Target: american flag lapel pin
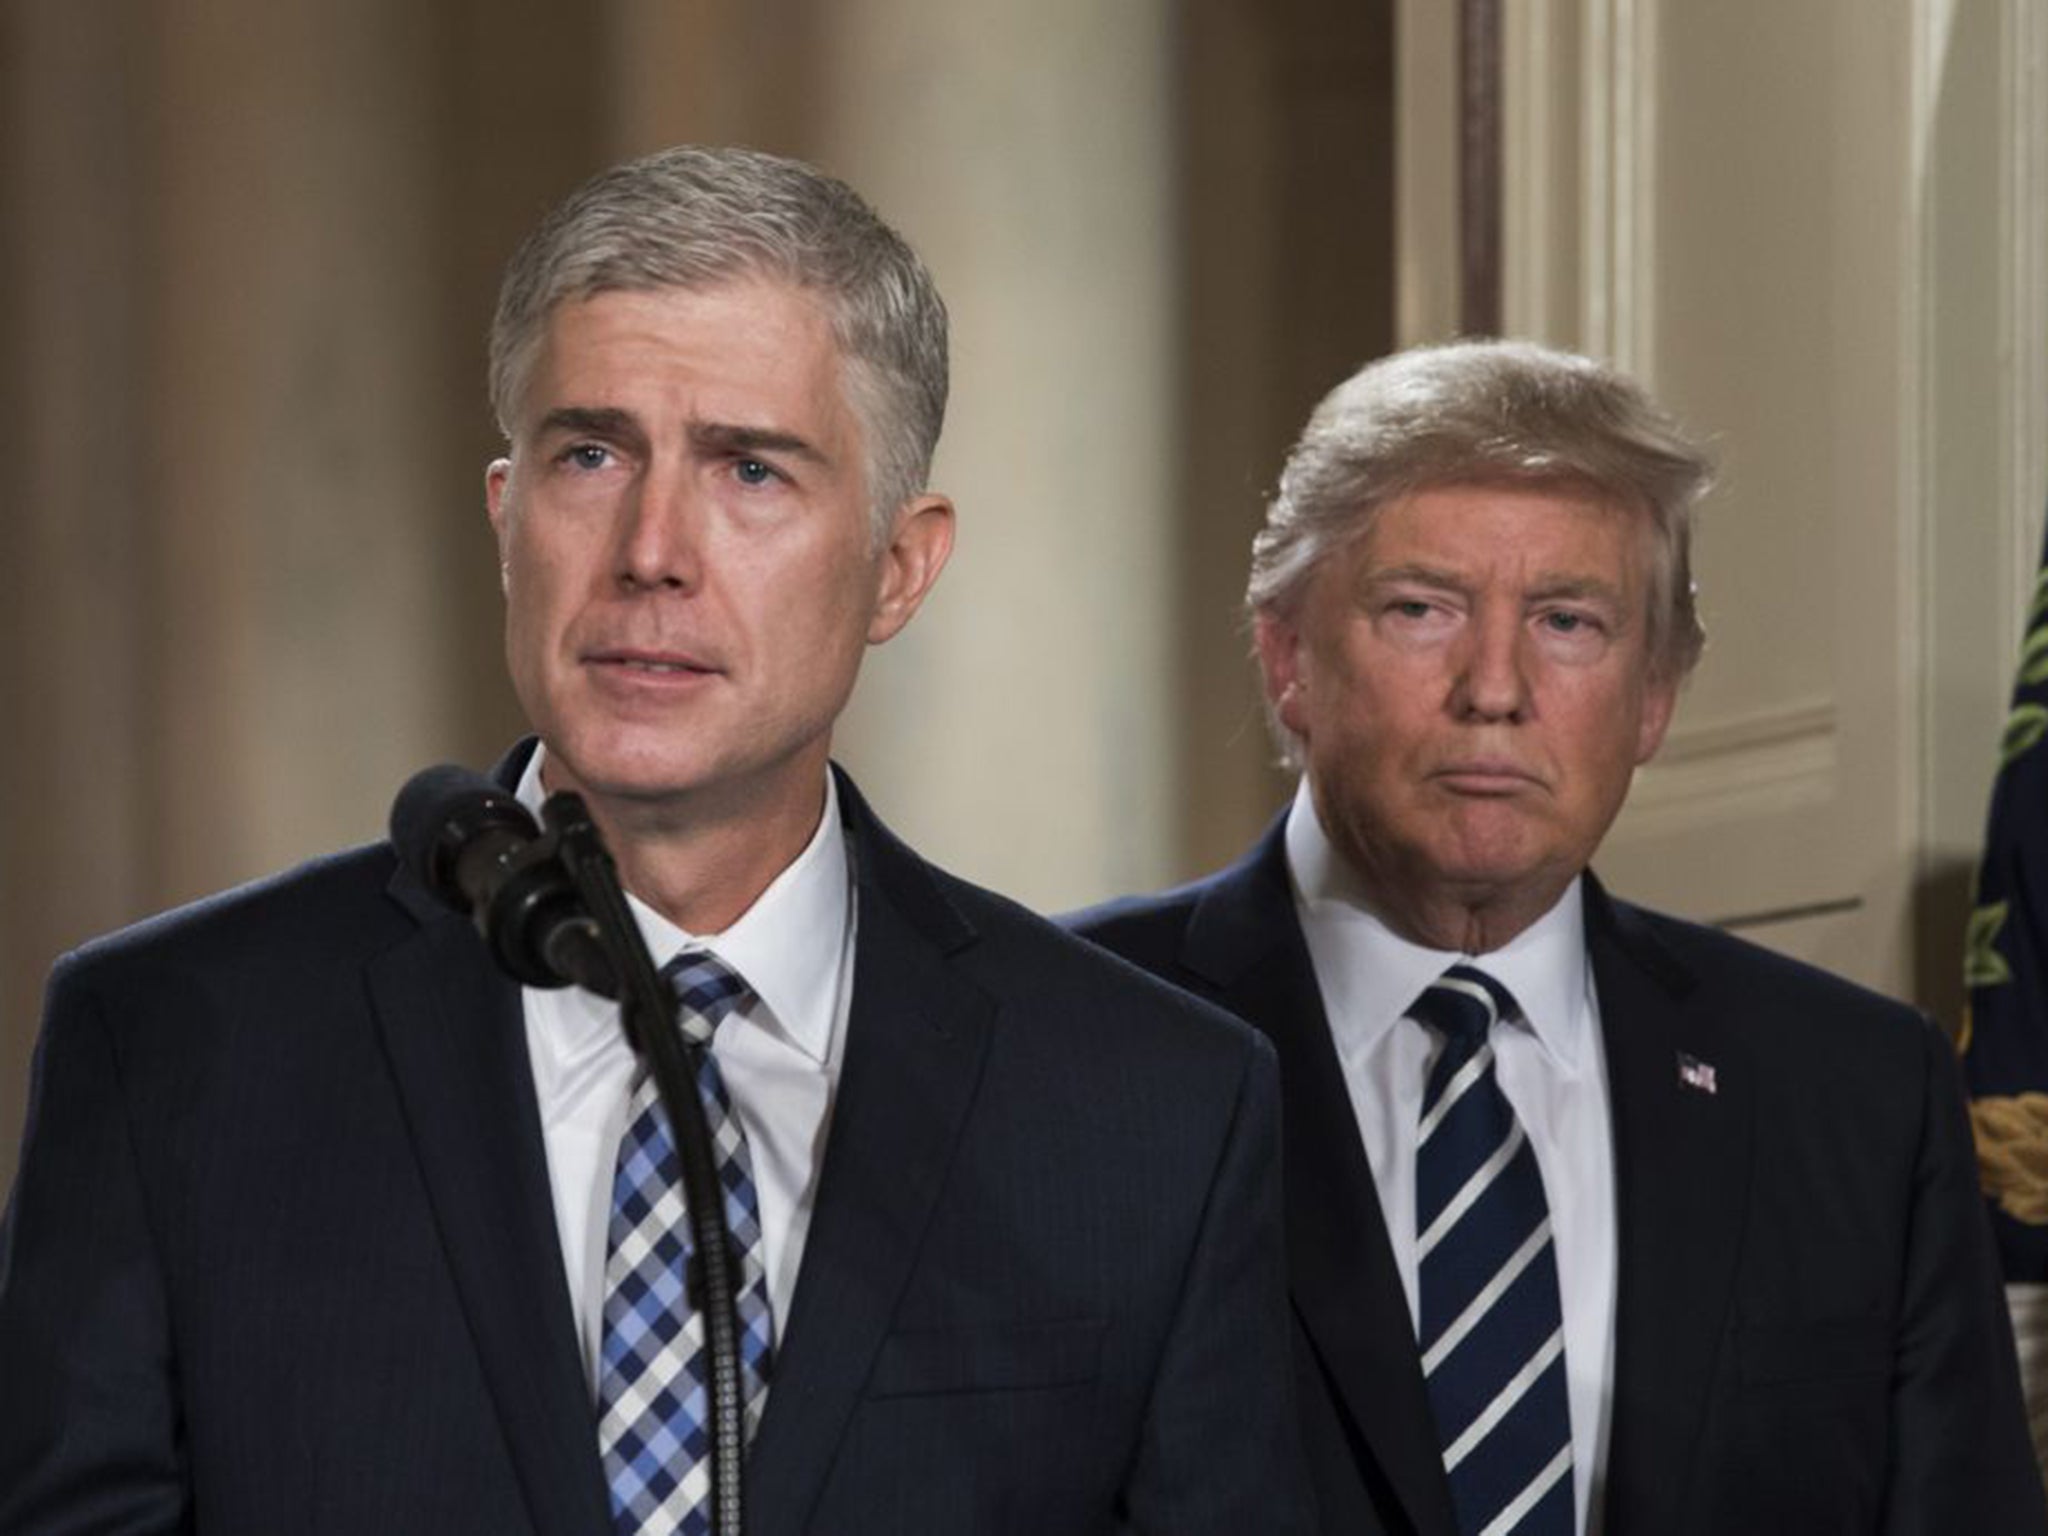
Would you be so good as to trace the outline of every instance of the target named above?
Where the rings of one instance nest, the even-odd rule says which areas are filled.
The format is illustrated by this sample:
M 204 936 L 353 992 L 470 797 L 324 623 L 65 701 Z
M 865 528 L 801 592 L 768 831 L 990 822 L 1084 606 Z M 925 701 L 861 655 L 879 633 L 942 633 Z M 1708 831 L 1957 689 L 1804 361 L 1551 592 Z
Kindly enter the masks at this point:
M 1678 1080 L 1681 1086 L 1711 1096 L 1717 1093 L 1716 1069 L 1712 1064 L 1680 1051 L 1677 1055 Z

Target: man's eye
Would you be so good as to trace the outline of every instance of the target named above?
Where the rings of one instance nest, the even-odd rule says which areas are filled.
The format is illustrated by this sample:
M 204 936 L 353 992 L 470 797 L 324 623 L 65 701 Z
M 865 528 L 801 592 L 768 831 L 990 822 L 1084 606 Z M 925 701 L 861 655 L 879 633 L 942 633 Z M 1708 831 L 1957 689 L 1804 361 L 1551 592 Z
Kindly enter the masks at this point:
M 765 484 L 774 478 L 775 472 L 769 465 L 755 458 L 739 458 L 734 465 L 734 473 L 743 484 L 754 486 Z
M 1399 599 L 1390 604 L 1390 611 L 1403 618 L 1418 619 L 1425 618 L 1431 613 L 1433 605 L 1425 600 L 1415 599 Z
M 1568 635 L 1593 632 L 1597 627 L 1594 620 L 1586 614 L 1567 611 L 1555 611 L 1544 616 L 1543 622 L 1554 633 Z
M 602 469 L 610 458 L 609 450 L 599 444 L 581 443 L 572 446 L 563 453 L 563 460 L 574 468 L 588 470 Z

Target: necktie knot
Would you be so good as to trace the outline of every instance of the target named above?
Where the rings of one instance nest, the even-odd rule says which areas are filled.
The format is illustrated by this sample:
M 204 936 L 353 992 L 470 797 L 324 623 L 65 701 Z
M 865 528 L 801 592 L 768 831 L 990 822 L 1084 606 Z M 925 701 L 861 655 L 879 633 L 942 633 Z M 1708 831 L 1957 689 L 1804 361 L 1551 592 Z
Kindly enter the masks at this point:
M 1448 1045 L 1462 1055 L 1476 1049 L 1497 1021 L 1517 1016 L 1519 1010 L 1511 993 L 1489 974 L 1473 966 L 1453 964 L 1416 999 L 1407 1016 L 1443 1035 Z
M 685 951 L 664 966 L 661 973 L 674 992 L 680 1006 L 679 1027 L 687 1044 L 697 1047 L 708 1046 L 719 1024 L 751 993 L 747 983 L 715 956 L 705 951 Z

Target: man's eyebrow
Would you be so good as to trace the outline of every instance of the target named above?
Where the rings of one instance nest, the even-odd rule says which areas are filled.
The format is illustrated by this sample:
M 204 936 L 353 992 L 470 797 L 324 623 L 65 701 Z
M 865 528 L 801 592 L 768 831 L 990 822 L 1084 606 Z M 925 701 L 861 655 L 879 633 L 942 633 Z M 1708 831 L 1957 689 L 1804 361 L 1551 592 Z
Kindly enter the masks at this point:
M 1621 588 L 1609 581 L 1595 577 L 1560 573 L 1540 575 L 1531 585 L 1530 596 L 1537 600 L 1573 599 L 1599 601 L 1618 607 L 1624 604 L 1624 594 Z
M 1370 570 L 1362 578 L 1362 585 L 1370 589 L 1393 584 L 1414 584 L 1462 592 L 1468 584 L 1453 572 L 1440 568 L 1418 563 L 1409 563 Z
M 1620 607 L 1626 602 L 1622 588 L 1602 578 L 1567 572 L 1537 573 L 1524 594 L 1531 601 L 1581 600 L 1597 601 Z M 1453 592 L 1465 592 L 1470 583 L 1455 572 L 1421 563 L 1408 563 L 1370 571 L 1362 578 L 1361 585 L 1367 591 L 1393 585 L 1417 585 Z
M 642 434 L 637 418 L 630 412 L 616 407 L 593 407 L 563 406 L 549 410 L 537 424 L 536 435 L 588 435 L 615 441 L 640 438 Z
M 762 453 L 781 453 L 823 466 L 829 464 L 828 456 L 806 438 L 786 431 L 721 423 L 694 423 L 689 429 L 690 442 L 697 451 L 729 454 Z

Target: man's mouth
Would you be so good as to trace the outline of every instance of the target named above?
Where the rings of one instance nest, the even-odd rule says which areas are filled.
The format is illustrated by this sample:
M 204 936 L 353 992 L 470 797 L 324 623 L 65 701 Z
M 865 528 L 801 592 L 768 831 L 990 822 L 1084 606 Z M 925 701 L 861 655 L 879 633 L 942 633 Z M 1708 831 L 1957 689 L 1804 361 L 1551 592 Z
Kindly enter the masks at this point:
M 1449 763 L 1438 768 L 1433 777 L 1454 791 L 1475 794 L 1515 794 L 1541 785 L 1537 776 L 1518 764 L 1502 760 L 1480 759 Z
M 718 672 L 718 668 L 695 656 L 685 653 L 620 649 L 608 649 L 587 653 L 584 659 L 587 663 L 610 670 L 649 676 L 678 676 L 708 675 Z

